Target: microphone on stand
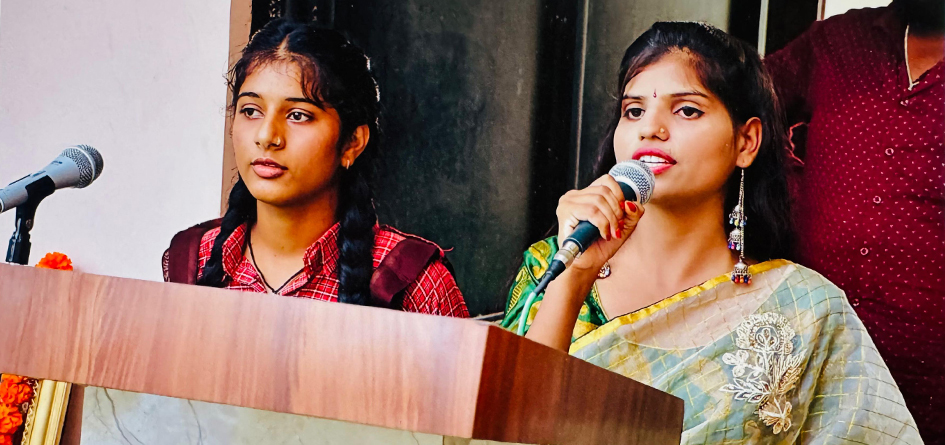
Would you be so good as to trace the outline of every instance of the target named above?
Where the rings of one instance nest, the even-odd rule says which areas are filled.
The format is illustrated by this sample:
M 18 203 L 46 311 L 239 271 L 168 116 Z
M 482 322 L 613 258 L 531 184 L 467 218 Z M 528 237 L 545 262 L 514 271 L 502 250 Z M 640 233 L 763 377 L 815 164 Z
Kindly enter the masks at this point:
M 66 149 L 56 158 L 42 170 L 17 180 L 0 190 L 0 213 L 22 205 L 31 199 L 35 199 L 41 194 L 46 193 L 44 197 L 61 188 L 84 188 L 98 178 L 103 168 L 103 160 L 99 152 L 91 146 L 85 145 L 80 145 Z
M 28 264 L 31 245 L 29 232 L 32 228 L 36 209 L 40 202 L 58 189 L 71 187 L 84 188 L 98 178 L 103 168 L 103 159 L 97 150 L 87 145 L 79 145 L 66 149 L 48 165 L 38 172 L 26 176 L 0 189 L 0 214 L 16 207 L 16 228 L 9 245 L 6 259 L 7 263 Z

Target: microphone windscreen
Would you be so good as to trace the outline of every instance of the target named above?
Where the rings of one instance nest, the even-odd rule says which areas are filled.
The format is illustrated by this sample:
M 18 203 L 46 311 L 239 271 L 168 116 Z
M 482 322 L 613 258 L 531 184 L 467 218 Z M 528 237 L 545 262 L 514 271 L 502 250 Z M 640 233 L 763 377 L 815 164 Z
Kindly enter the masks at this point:
M 78 168 L 79 177 L 78 182 L 74 187 L 79 188 L 83 188 L 87 186 L 97 179 L 101 173 L 103 166 L 103 160 L 99 152 L 91 146 L 85 145 L 80 145 L 66 149 L 59 155 L 65 157 L 73 161 Z
M 633 200 L 626 196 L 628 200 L 640 203 L 645 204 L 651 199 L 655 185 L 655 177 L 650 168 L 640 161 L 632 160 L 628 160 L 616 164 L 609 172 L 614 179 L 623 185 L 626 185 L 633 189 L 635 195 Z
M 103 159 L 100 153 L 94 148 L 88 145 L 83 144 L 76 147 L 77 148 L 84 153 L 89 157 L 93 167 L 93 176 L 92 181 L 96 180 L 101 174 L 103 169 Z

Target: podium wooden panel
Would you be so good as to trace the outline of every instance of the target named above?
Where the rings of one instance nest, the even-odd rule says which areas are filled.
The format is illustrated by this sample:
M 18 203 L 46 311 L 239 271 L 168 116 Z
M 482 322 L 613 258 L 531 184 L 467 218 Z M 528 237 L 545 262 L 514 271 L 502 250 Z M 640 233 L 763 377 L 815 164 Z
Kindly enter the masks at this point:
M 0 371 L 39 378 L 332 419 L 440 435 L 511 442 L 570 444 L 679 444 L 684 403 L 678 398 L 481 322 L 292 298 L 0 264 Z

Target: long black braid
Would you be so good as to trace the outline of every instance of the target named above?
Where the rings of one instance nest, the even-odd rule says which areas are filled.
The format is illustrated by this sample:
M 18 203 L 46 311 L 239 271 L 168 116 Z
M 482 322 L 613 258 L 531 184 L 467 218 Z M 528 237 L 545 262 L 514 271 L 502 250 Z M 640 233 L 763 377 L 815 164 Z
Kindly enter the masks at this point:
M 222 250 L 225 240 L 232 234 L 235 229 L 245 223 L 255 221 L 256 215 L 256 200 L 251 194 L 243 181 L 239 179 L 229 194 L 227 211 L 222 219 L 220 232 L 214 241 L 210 256 L 196 284 L 212 287 L 223 287 L 225 284 L 222 260 Z
M 338 300 L 342 302 L 365 305 L 369 301 L 370 291 L 369 286 L 373 268 L 374 227 L 377 218 L 372 200 L 372 190 L 364 172 L 366 164 L 359 159 L 342 177 L 339 200 L 338 215 L 340 229 L 337 244 L 340 253 L 338 262 L 337 271 L 340 286 Z
M 379 137 L 377 122 L 379 94 L 376 82 L 371 72 L 369 60 L 362 51 L 336 32 L 311 25 L 277 18 L 255 34 L 242 53 L 242 57 L 229 72 L 228 79 L 233 98 L 230 104 L 230 113 L 235 112 L 238 93 L 248 74 L 256 67 L 273 61 L 290 61 L 297 64 L 302 74 L 303 91 L 317 104 L 334 108 L 340 117 L 341 127 L 338 150 L 343 150 L 357 128 L 366 124 L 370 133 L 368 145 L 350 168 L 340 171 L 339 190 L 339 204 L 335 215 L 340 224 L 337 246 L 340 252 L 337 269 L 340 285 L 338 301 L 366 305 L 370 295 L 370 279 L 373 272 L 374 229 L 377 220 L 370 183 Z M 222 264 L 222 246 L 236 228 L 245 223 L 254 223 L 256 216 L 256 200 L 240 179 L 231 191 L 220 231 L 198 284 L 220 288 L 226 285 Z

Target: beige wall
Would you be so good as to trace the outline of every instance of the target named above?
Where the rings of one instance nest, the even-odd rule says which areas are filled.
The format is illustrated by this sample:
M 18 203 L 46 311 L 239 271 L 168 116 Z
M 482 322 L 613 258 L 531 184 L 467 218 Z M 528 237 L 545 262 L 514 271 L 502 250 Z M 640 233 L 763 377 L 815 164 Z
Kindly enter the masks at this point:
M 887 6 L 890 2 L 890 0 L 824 0 L 824 18 L 828 18 L 832 16 L 841 14 L 851 9 L 869 8 Z
M 79 270 L 109 275 L 160 280 L 160 256 L 174 232 L 219 214 L 226 91 L 224 80 L 229 44 L 230 0 L 165 0 L 158 2 L 107 0 L 4 0 L 0 24 L 0 182 L 7 183 L 43 167 L 69 145 L 80 143 L 92 145 L 102 153 L 106 164 L 100 179 L 84 190 L 60 190 L 40 205 L 33 234 L 33 264 L 49 251 L 61 251 L 71 256 Z M 0 215 L 0 242 L 4 254 L 13 227 L 13 211 Z

